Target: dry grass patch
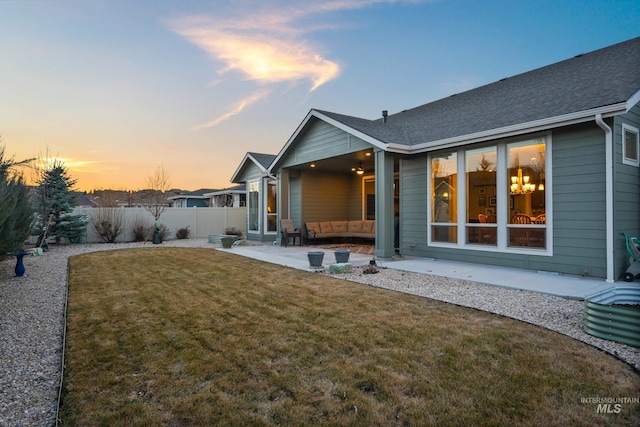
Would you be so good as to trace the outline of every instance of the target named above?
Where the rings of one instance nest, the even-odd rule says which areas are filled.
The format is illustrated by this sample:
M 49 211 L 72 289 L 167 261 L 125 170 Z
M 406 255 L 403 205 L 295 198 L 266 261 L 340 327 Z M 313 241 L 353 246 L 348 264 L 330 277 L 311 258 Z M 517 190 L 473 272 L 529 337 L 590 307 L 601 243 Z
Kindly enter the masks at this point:
M 581 403 L 581 397 L 638 397 L 640 378 L 630 367 L 585 344 L 534 326 L 478 311 L 269 264 L 209 249 L 145 248 L 86 254 L 70 260 L 68 327 L 63 402 L 61 410 L 63 425 L 383 425 L 637 425 L 640 421 L 640 405 L 624 405 L 620 414 L 596 414 L 597 405 Z

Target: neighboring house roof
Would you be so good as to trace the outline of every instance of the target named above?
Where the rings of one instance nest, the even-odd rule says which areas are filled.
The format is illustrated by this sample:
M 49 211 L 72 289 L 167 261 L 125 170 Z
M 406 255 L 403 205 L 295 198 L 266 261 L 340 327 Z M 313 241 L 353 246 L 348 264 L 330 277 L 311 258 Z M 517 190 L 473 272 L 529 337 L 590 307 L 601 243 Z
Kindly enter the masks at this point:
M 212 192 L 204 194 L 206 195 L 204 196 L 210 197 L 218 195 L 221 195 L 237 193 L 242 193 L 246 192 L 246 185 L 244 184 L 243 184 L 231 187 L 220 190 L 216 190 Z
M 189 199 L 207 199 L 207 193 L 215 192 L 220 190 L 212 189 L 200 189 L 194 191 L 188 192 L 184 192 L 180 194 L 173 196 L 169 197 L 168 200 Z
M 76 199 L 76 205 L 82 207 L 91 207 L 95 206 L 93 201 L 86 193 L 77 191 L 71 191 L 71 193 Z
M 310 120 L 320 119 L 346 131 L 374 145 L 389 151 L 404 153 L 416 153 L 449 146 L 454 146 L 593 120 L 597 114 L 607 117 L 628 112 L 640 99 L 640 37 L 518 75 L 388 116 L 387 122 L 382 118 L 370 120 L 319 110 L 311 110 L 278 156 L 275 165 Z
M 267 170 L 271 163 L 274 159 L 276 155 L 249 152 L 248 155 L 252 156 L 259 165 L 261 165 L 264 170 Z
M 235 172 L 234 173 L 231 179 L 231 182 L 237 182 L 236 180 L 237 178 L 245 168 L 247 166 L 247 162 L 250 161 L 256 165 L 261 171 L 265 177 L 269 173 L 268 171 L 269 167 L 273 161 L 276 157 L 275 155 L 267 154 L 260 153 L 248 152 L 245 156 Z

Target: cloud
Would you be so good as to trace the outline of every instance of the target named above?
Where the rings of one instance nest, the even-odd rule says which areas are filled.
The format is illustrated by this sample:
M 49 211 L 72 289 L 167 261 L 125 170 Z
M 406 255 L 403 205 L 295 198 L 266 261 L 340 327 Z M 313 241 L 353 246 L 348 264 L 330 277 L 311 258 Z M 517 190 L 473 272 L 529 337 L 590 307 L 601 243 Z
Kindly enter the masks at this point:
M 239 114 L 247 107 L 253 104 L 266 96 L 271 92 L 264 90 L 255 93 L 243 99 L 235 104 L 231 109 L 231 110 L 219 117 L 207 123 L 194 127 L 193 130 L 199 130 L 213 127 L 235 115 Z
M 415 3 L 423 0 L 335 0 L 310 2 L 306 1 L 276 1 L 248 0 L 219 7 L 215 14 L 204 16 L 192 16 L 167 23 L 172 30 L 203 50 L 223 65 L 217 70 L 218 76 L 239 74 L 243 79 L 263 85 L 282 83 L 294 84 L 303 81 L 309 81 L 309 92 L 338 77 L 342 68 L 338 63 L 325 57 L 320 47 L 311 42 L 307 36 L 311 32 L 336 28 L 334 21 L 323 17 L 332 12 L 360 9 L 383 3 Z M 257 92 L 243 99 L 227 113 L 212 121 L 194 128 L 199 129 L 210 128 L 231 117 L 240 113 L 243 109 L 265 97 L 268 92 Z M 218 77 L 207 86 L 213 87 L 221 83 Z
M 37 169 L 44 170 L 58 164 L 60 164 L 68 170 L 71 171 L 89 173 L 104 173 L 92 166 L 102 162 L 90 160 L 83 160 L 61 157 L 55 157 L 49 157 L 37 158 L 35 166 Z
M 310 92 L 339 75 L 340 67 L 338 63 L 325 58 L 320 49 L 304 37 L 308 33 L 336 26 L 317 19 L 322 15 L 333 12 L 366 8 L 378 4 L 403 3 L 412 3 L 420 0 L 339 0 L 310 2 L 305 0 L 297 2 L 285 1 L 266 3 L 262 1 L 247 1 L 239 3 L 236 9 L 219 8 L 214 16 L 194 16 L 169 22 L 171 29 L 208 53 L 215 59 L 222 62 L 224 66 L 218 73 L 239 72 L 247 79 L 262 83 L 307 80 L 311 82 Z
M 209 20 L 185 21 L 175 26 L 174 30 L 192 43 L 206 51 L 215 59 L 223 63 L 224 67 L 217 72 L 221 73 L 236 72 L 242 74 L 244 78 L 262 83 L 271 83 L 307 80 L 311 82 L 311 91 L 339 75 L 340 67 L 336 62 L 324 58 L 320 52 L 308 42 L 293 36 L 291 31 L 283 30 L 278 20 L 271 20 L 272 27 L 260 28 L 252 28 L 247 24 L 242 22 L 220 25 Z

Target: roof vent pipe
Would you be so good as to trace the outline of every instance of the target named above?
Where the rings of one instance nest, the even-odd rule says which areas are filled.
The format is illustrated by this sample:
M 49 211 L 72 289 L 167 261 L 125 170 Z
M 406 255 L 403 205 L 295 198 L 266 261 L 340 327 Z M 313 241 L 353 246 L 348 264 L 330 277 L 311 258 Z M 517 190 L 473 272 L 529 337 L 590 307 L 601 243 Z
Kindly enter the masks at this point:
M 388 111 L 386 110 L 384 110 L 382 111 L 383 123 L 387 123 L 388 115 Z

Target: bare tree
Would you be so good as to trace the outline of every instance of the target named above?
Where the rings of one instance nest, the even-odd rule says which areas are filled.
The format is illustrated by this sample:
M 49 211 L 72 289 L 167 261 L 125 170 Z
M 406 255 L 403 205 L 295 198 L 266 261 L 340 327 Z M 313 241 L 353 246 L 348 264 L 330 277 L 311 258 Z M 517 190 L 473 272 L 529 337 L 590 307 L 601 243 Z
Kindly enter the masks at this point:
M 155 221 L 157 222 L 162 214 L 169 205 L 168 200 L 171 183 L 170 179 L 164 167 L 159 166 L 153 175 L 146 178 L 147 189 L 145 191 L 145 201 L 144 206 L 152 215 Z

